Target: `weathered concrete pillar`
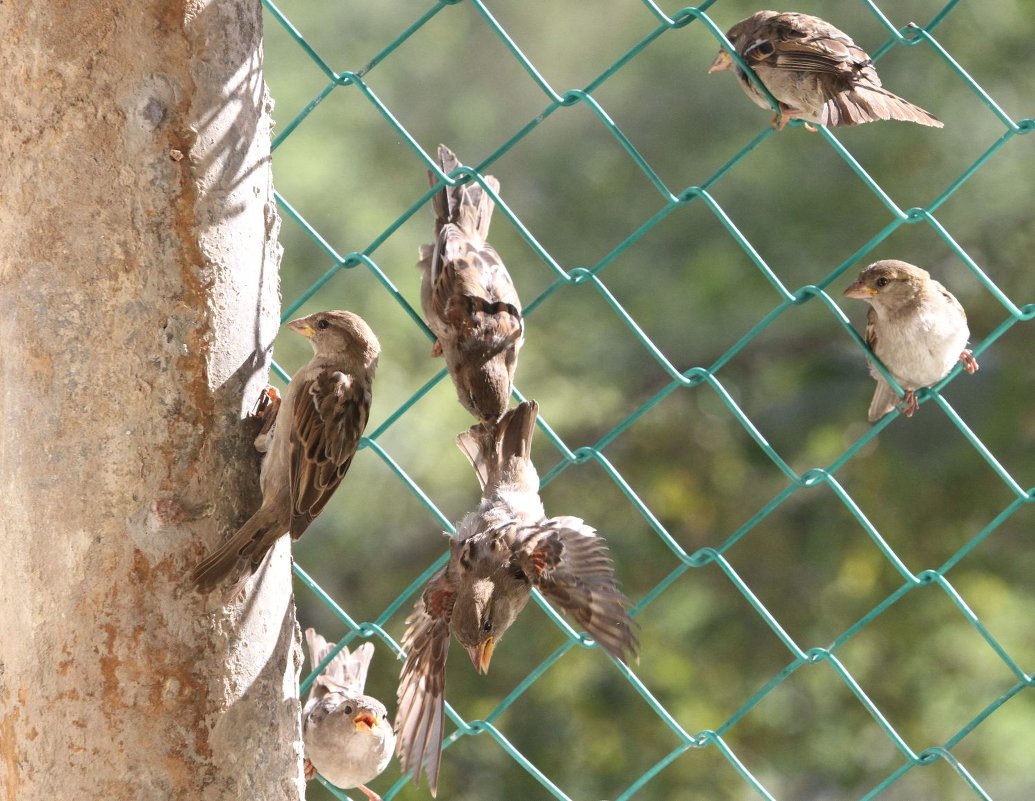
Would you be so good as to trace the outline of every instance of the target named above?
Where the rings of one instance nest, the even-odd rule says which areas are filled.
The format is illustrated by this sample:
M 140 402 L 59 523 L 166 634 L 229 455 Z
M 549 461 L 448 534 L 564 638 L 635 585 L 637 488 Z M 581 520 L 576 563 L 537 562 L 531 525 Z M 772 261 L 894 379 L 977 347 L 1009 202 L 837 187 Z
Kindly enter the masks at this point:
M 225 611 L 190 591 L 184 578 L 196 559 L 258 506 L 257 457 L 251 446 L 255 428 L 241 419 L 266 381 L 269 348 L 277 326 L 279 248 L 269 165 L 270 105 L 263 81 L 259 0 L 78 0 L 5 4 L 0 14 L 0 489 L 0 800 L 291 799 L 302 798 L 296 674 L 299 655 L 286 549 L 279 545 L 258 592 L 245 605 Z

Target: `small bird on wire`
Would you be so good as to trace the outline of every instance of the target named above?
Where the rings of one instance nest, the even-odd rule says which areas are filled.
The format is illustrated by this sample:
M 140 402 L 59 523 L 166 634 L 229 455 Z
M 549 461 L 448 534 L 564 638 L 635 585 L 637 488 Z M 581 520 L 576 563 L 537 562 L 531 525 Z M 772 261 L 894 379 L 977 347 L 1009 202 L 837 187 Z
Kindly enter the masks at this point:
M 431 355 L 443 355 L 461 404 L 479 420 L 492 425 L 507 409 L 520 347 L 523 343 L 524 325 L 520 301 L 510 275 L 496 251 L 486 242 L 494 201 L 481 185 L 474 182 L 463 185 L 447 186 L 434 195 L 435 243 L 421 247 L 418 265 L 422 271 L 421 302 L 427 324 L 436 337 Z M 460 165 L 452 150 L 440 144 L 437 155 L 443 172 L 448 174 Z M 484 183 L 498 194 L 499 182 L 492 176 L 483 176 Z M 430 185 L 437 185 L 439 178 L 429 170 Z
M 538 494 L 539 478 L 529 456 L 538 407 L 534 401 L 526 401 L 505 414 L 496 426 L 477 425 L 457 437 L 458 446 L 472 463 L 483 490 L 480 506 L 463 518 L 450 542 L 450 557 L 446 566 L 431 578 L 408 619 L 402 643 L 408 655 L 401 671 L 396 719 L 397 746 L 403 775 L 412 771 L 418 784 L 422 770 L 426 773 L 432 795 L 436 795 L 443 735 L 445 670 L 451 632 L 466 650 L 477 673 L 486 674 L 496 646 L 529 600 L 533 586 L 569 613 L 601 647 L 618 659 L 635 659 L 638 649 L 634 622 L 628 613 L 629 600 L 619 589 L 607 547 L 595 530 L 576 517 L 547 518 Z
M 286 326 L 309 339 L 314 351 L 312 359 L 293 376 L 281 403 L 265 411 L 266 422 L 256 441 L 257 448 L 267 451 L 259 479 L 263 497 L 261 508 L 232 536 L 196 566 L 190 577 L 197 590 L 207 593 L 228 577 L 234 582 L 226 598 L 233 598 L 258 567 L 274 542 L 286 532 L 296 540 L 323 509 L 348 470 L 368 419 L 373 379 L 380 351 L 379 341 L 363 319 L 348 311 L 325 311 L 289 322 Z
M 779 111 L 772 123 L 781 130 L 792 117 L 812 124 L 845 126 L 881 120 L 900 120 L 941 128 L 944 124 L 923 109 L 884 89 L 870 58 L 848 35 L 821 19 L 804 13 L 760 11 L 734 25 L 726 34 L 733 47 L 779 103 Z M 732 70 L 745 93 L 758 107 L 771 108 L 770 101 L 724 48 L 712 63 L 708 73 Z
M 965 348 L 970 335 L 964 309 L 954 296 L 925 270 L 899 260 L 884 260 L 868 265 L 844 292 L 845 297 L 860 299 L 869 303 L 865 342 L 905 391 L 903 413 L 909 418 L 918 408 L 914 390 L 933 385 L 946 376 L 957 362 L 962 362 L 966 373 L 976 373 L 978 365 L 972 353 Z M 871 373 L 878 383 L 869 410 L 868 419 L 873 423 L 897 407 L 899 397 L 871 363 Z
M 365 786 L 384 771 L 391 758 L 395 743 L 395 735 L 388 721 L 386 708 L 381 702 L 363 692 L 374 647 L 372 643 L 365 642 L 351 654 L 346 646 L 342 648 L 313 682 L 302 716 L 302 733 L 306 757 L 304 765 L 305 778 L 310 781 L 318 772 L 330 783 L 341 789 L 359 788 L 371 801 L 381 801 L 380 796 Z M 330 654 L 334 647 L 313 629 L 308 627 L 305 634 L 313 670 Z

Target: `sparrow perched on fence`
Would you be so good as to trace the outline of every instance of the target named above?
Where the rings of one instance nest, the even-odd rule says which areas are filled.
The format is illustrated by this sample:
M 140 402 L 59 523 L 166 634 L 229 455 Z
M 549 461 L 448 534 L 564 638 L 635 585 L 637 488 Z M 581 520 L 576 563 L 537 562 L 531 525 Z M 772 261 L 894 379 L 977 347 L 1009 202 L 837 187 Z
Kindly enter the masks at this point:
M 884 89 L 868 54 L 856 45 L 849 36 L 823 20 L 806 14 L 760 11 L 734 25 L 726 35 L 735 49 L 779 103 L 779 112 L 772 122 L 781 130 L 791 117 L 828 126 L 845 126 L 880 120 L 909 121 L 928 126 L 942 127 L 943 123 L 921 108 Z M 770 101 L 726 51 L 721 50 L 709 69 L 709 73 L 725 70 L 733 71 L 745 93 L 758 107 L 771 108 Z
M 418 265 L 422 271 L 421 303 L 428 326 L 437 338 L 432 351 L 432 356 L 443 355 L 461 404 L 480 421 L 493 424 L 507 410 L 519 349 L 523 343 L 524 327 L 520 301 L 511 278 L 499 255 L 486 241 L 494 202 L 481 185 L 473 182 L 462 186 L 445 187 L 434 195 L 435 243 L 421 247 Z M 442 171 L 448 173 L 460 166 L 456 156 L 445 145 L 439 145 L 438 156 Z M 498 193 L 499 183 L 493 176 L 484 176 L 485 183 Z M 429 181 L 433 187 L 440 179 L 429 170 Z
M 380 701 L 363 693 L 368 669 L 374 650 L 373 644 L 367 641 L 351 653 L 344 646 L 313 682 L 302 716 L 302 733 L 305 750 L 305 778 L 310 781 L 318 772 L 332 784 L 341 789 L 357 788 L 373 801 L 381 801 L 380 796 L 363 786 L 381 774 L 390 760 L 395 744 L 395 735 L 388 721 L 386 708 Z M 314 669 L 330 654 L 334 647 L 310 627 L 305 633 L 312 665 Z
M 918 408 L 914 390 L 935 384 L 947 375 L 956 362 L 962 362 L 967 373 L 977 372 L 978 365 L 970 350 L 965 349 L 970 334 L 964 309 L 954 296 L 923 269 L 899 260 L 883 260 L 870 265 L 861 272 L 857 280 L 843 292 L 846 297 L 860 299 L 869 303 L 865 341 L 905 392 L 903 413 L 908 417 Z M 898 396 L 871 363 L 871 373 L 877 381 L 877 387 L 869 408 L 869 420 L 874 423 L 897 406 Z
M 450 560 L 430 581 L 413 608 L 402 643 L 408 654 L 401 672 L 396 720 L 397 744 L 403 773 L 413 772 L 416 783 L 425 770 L 432 795 L 436 795 L 443 735 L 445 667 L 451 632 L 466 650 L 478 674 L 487 673 L 495 647 L 529 599 L 533 586 L 569 613 L 604 649 L 620 660 L 635 657 L 638 649 L 634 623 L 627 611 L 630 602 L 619 589 L 605 542 L 578 517 L 547 518 L 538 494 L 539 478 L 529 456 L 538 407 L 534 401 L 526 401 L 505 414 L 496 426 L 477 425 L 457 437 L 458 445 L 472 463 L 483 490 L 480 507 L 464 516 L 450 545 Z
M 380 351 L 378 340 L 364 320 L 352 312 L 328 310 L 289 322 L 287 327 L 309 339 L 315 353 L 311 360 L 293 376 L 276 416 L 271 433 L 259 433 L 268 446 L 260 477 L 263 501 L 259 510 L 231 537 L 195 567 L 190 578 L 199 591 L 208 592 L 227 577 L 235 582 L 227 597 L 236 595 L 244 581 L 253 574 L 274 542 L 287 531 L 296 540 L 322 510 L 348 470 L 368 418 L 373 377 Z

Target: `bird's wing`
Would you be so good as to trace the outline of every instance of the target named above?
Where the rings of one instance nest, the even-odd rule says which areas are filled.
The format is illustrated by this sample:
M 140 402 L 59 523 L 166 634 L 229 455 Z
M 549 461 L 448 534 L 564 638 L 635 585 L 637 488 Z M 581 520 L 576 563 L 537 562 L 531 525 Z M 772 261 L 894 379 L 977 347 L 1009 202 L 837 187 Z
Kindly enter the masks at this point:
M 462 342 L 471 338 L 504 347 L 524 336 L 520 301 L 512 280 L 502 260 L 494 249 L 486 243 L 494 201 L 480 184 L 473 182 L 458 186 L 446 186 L 432 197 L 436 218 L 434 247 L 422 249 L 421 258 L 431 285 L 425 312 L 447 326 L 453 337 Z M 448 147 L 440 145 L 438 155 L 443 172 L 448 173 L 459 167 L 459 161 Z M 485 184 L 498 194 L 500 183 L 492 176 L 484 176 Z M 439 180 L 435 173 L 429 171 L 429 182 L 434 186 Z
M 456 594 L 443 568 L 430 582 L 408 618 L 402 644 L 407 654 L 400 676 L 397 698 L 395 729 L 397 736 L 396 748 L 400 759 L 401 770 L 404 775 L 412 771 L 415 784 L 419 784 L 422 769 L 426 775 L 432 796 L 437 792 L 444 724 L 444 703 L 445 672 L 449 641 L 449 619 Z
M 952 293 L 939 282 L 932 279 L 930 282 L 938 293 L 942 296 L 946 303 L 956 311 L 966 323 L 966 314 L 962 305 Z
M 868 70 L 866 76 L 880 85 L 875 72 L 870 67 L 870 60 L 866 52 L 854 44 L 850 37 L 822 20 L 805 14 L 787 13 L 770 18 L 759 35 L 748 42 L 742 55 L 752 67 L 763 66 L 777 69 L 824 73 L 837 76 L 846 76 L 861 70 Z
M 341 371 L 321 370 L 303 381 L 296 396 L 289 456 L 290 488 L 292 506 L 291 535 L 296 539 L 322 510 L 348 470 L 368 418 L 371 398 L 370 388 Z
M 865 344 L 870 348 L 871 352 L 875 352 L 877 345 L 877 314 L 874 308 L 870 305 L 867 315 L 867 324 L 864 337 Z
M 514 550 L 517 563 L 537 588 L 566 611 L 606 650 L 617 658 L 628 661 L 636 658 L 638 651 L 635 623 L 626 610 L 632 604 L 618 587 L 609 553 L 603 538 L 597 536 L 595 530 L 576 517 L 555 517 L 521 529 L 518 535 L 520 543 Z
M 431 293 L 431 312 L 446 324 L 458 341 L 463 342 L 472 338 L 486 342 L 499 343 L 503 346 L 519 341 L 523 335 L 523 318 L 519 299 L 511 278 L 498 254 L 490 245 L 476 242 L 456 225 L 449 223 L 443 227 L 433 261 L 434 282 Z

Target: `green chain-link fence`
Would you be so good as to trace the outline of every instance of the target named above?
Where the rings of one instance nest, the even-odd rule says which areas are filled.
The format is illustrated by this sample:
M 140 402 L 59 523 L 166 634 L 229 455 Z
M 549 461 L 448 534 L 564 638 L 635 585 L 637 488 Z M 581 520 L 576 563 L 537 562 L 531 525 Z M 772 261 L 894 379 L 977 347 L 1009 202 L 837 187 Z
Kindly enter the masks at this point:
M 534 454 L 549 514 L 578 513 L 606 534 L 644 634 L 641 666 L 614 664 L 541 600 L 500 647 L 489 676 L 470 680 L 465 661 L 452 659 L 446 700 L 455 731 L 446 738 L 441 796 L 475 798 L 1030 798 L 1035 777 L 1024 757 L 1035 740 L 1030 634 L 1019 621 L 1032 611 L 1032 540 L 1023 523 L 1032 500 L 1030 382 L 1032 286 L 1020 257 L 1031 250 L 1033 92 L 1022 73 L 1024 3 L 975 10 L 957 2 L 800 4 L 853 34 L 880 65 L 886 86 L 946 119 L 944 132 L 889 122 L 809 134 L 797 123 L 777 134 L 727 75 L 702 77 L 726 28 L 756 8 L 722 1 L 666 11 L 651 0 L 606 4 L 443 2 L 420 9 L 404 2 L 290 8 L 266 0 L 267 78 L 279 103 L 274 165 L 285 229 L 284 319 L 318 308 L 349 307 L 365 315 L 385 345 L 372 419 L 338 509 L 297 545 L 303 618 L 310 592 L 331 611 L 328 637 L 379 641 L 371 688 L 393 709 L 403 619 L 446 548 L 435 536 L 476 500 L 474 476 L 449 468 L 453 435 L 471 422 L 445 406 L 456 399 L 417 308 L 416 246 L 432 236 L 425 171 L 440 140 L 470 166 L 440 180 L 502 179 L 492 235 L 524 300 L 529 333 L 515 387 L 543 404 Z M 844 312 L 863 318 L 839 293 L 866 262 L 902 257 L 929 268 L 967 305 L 981 374 L 959 379 L 959 367 L 930 391 L 912 421 L 891 414 L 872 428 L 862 424 L 872 388 L 861 338 Z M 385 798 L 424 796 L 388 767 Z M 991 80 L 1022 110 L 1009 114 L 985 88 Z M 965 54 L 955 57 L 939 36 L 954 25 Z M 580 361 L 605 375 L 581 388 Z M 593 242 L 581 228 L 587 208 L 595 212 Z M 292 369 L 305 353 L 277 350 Z

